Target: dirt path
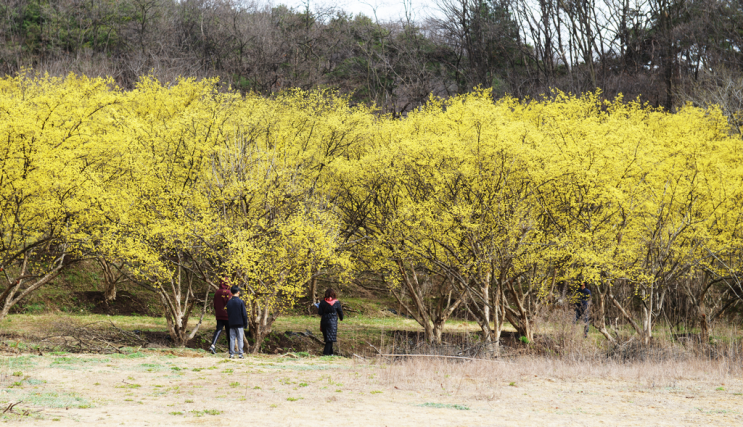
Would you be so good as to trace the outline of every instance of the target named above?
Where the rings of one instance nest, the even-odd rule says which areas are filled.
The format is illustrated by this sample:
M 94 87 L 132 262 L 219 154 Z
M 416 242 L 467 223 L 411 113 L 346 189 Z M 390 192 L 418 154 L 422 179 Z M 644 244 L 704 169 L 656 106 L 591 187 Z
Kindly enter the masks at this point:
M 655 385 L 642 379 L 558 378 L 530 375 L 506 364 L 471 367 L 448 364 L 408 366 L 355 362 L 346 359 L 258 357 L 229 362 L 223 356 L 181 357 L 136 354 L 127 356 L 43 356 L 3 357 L 0 411 L 11 403 L 23 401 L 4 415 L 4 419 L 38 425 L 185 425 L 217 425 L 308 426 L 324 422 L 349 426 L 393 426 L 632 425 L 743 425 L 743 384 L 738 378 L 724 384 L 675 378 Z

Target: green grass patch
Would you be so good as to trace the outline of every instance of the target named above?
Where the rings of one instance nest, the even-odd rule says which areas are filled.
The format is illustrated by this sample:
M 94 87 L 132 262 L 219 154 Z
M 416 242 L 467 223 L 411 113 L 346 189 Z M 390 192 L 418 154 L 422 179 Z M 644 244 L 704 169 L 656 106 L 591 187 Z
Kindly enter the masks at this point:
M 115 387 L 117 388 L 134 389 L 139 388 L 142 386 L 138 384 L 122 384 Z
M 15 376 L 22 376 L 22 371 L 35 367 L 37 364 L 37 360 L 40 356 L 13 356 L 11 357 L 4 357 L 0 358 L 0 367 L 4 368 L 7 367 L 8 371 L 16 372 L 20 372 L 21 374 Z
M 71 393 L 55 392 L 38 392 L 40 393 L 29 392 L 21 400 L 35 406 L 50 408 L 88 408 L 92 407 L 91 403 L 84 398 Z
M 134 351 L 135 349 L 128 347 L 124 347 L 126 348 L 121 349 L 121 351 L 126 353 L 127 354 L 115 354 L 111 356 L 113 358 L 120 359 L 124 359 L 143 358 L 147 355 L 141 352 L 136 352 Z M 125 352 L 130 351 L 129 353 Z
M 218 415 L 222 413 L 221 411 L 213 409 L 209 409 L 211 410 L 203 410 L 201 411 L 195 410 L 189 411 L 196 417 L 200 417 L 206 415 Z
M 447 409 L 466 410 L 470 410 L 469 406 L 457 404 L 452 404 L 432 403 L 428 402 L 416 406 L 424 407 L 437 408 Z

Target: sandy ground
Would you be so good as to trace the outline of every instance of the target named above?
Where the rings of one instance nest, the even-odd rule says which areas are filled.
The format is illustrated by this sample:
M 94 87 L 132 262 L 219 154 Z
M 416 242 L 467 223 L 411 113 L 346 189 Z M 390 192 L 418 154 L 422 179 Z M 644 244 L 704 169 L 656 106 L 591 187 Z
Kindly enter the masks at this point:
M 534 375 L 517 363 L 476 362 L 477 364 L 442 362 L 388 363 L 332 358 L 250 357 L 244 360 L 228 360 L 223 356 L 214 356 L 180 357 L 142 353 L 127 356 L 59 355 L 1 357 L 0 412 L 14 402 L 22 402 L 2 415 L 2 421 L 35 425 L 131 425 L 135 426 L 208 425 L 314 426 L 324 424 L 347 426 L 487 426 L 540 425 L 558 426 L 633 425 L 696 425 L 743 425 L 743 381 L 728 377 L 723 385 L 717 376 L 709 381 L 684 379 L 684 374 L 654 376 L 663 380 L 592 377 L 588 375 L 544 376 L 544 368 Z

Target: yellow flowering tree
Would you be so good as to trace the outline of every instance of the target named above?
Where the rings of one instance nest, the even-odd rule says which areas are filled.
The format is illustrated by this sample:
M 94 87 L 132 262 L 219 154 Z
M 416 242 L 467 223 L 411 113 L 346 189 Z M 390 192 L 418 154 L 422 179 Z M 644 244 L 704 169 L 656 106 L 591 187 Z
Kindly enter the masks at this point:
M 102 143 L 104 137 L 116 124 L 110 120 L 110 113 L 116 109 L 118 93 L 110 80 L 70 76 L 64 79 L 23 73 L 13 78 L 0 79 L 0 190 L 0 267 L 7 286 L 0 293 L 0 319 L 7 315 L 10 309 L 23 298 L 55 278 L 65 266 L 88 253 L 91 227 L 105 219 L 97 206 L 102 203 L 103 186 L 110 175 L 105 166 L 108 159 L 108 148 Z
M 253 140 L 239 139 L 228 144 L 214 156 L 208 182 L 204 192 L 209 194 L 215 218 L 215 232 L 220 235 L 220 244 L 212 246 L 225 268 L 241 287 L 248 311 L 251 351 L 258 352 L 265 336 L 270 332 L 274 320 L 302 294 L 313 272 L 331 266 L 342 266 L 346 256 L 339 250 L 342 244 L 339 226 L 330 206 L 317 194 L 309 194 L 302 167 L 290 167 L 274 153 L 265 151 Z

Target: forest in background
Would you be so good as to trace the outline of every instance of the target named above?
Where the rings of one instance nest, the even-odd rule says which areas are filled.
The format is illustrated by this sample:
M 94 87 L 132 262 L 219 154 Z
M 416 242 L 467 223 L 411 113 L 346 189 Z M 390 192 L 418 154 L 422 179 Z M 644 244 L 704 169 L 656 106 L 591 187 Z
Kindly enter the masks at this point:
M 439 14 L 417 22 L 408 15 L 394 21 L 380 22 L 364 15 L 351 15 L 338 8 L 308 8 L 300 10 L 241 0 L 5 0 L 0 7 L 0 73 L 11 75 L 26 67 L 59 76 L 72 72 L 93 76 L 112 76 L 122 88 L 131 88 L 140 76 L 151 73 L 162 81 L 173 81 L 178 77 L 220 77 L 223 84 L 244 92 L 252 91 L 265 95 L 289 88 L 330 88 L 349 95 L 354 103 L 373 103 L 385 113 L 404 114 L 425 103 L 430 95 L 447 97 L 471 91 L 475 87 L 492 88 L 494 96 L 510 95 L 520 99 L 541 97 L 553 88 L 576 94 L 600 89 L 607 98 L 639 99 L 672 111 L 689 101 L 699 106 L 720 105 L 736 131 L 740 129 L 743 107 L 743 3 L 739 0 L 438 0 Z

